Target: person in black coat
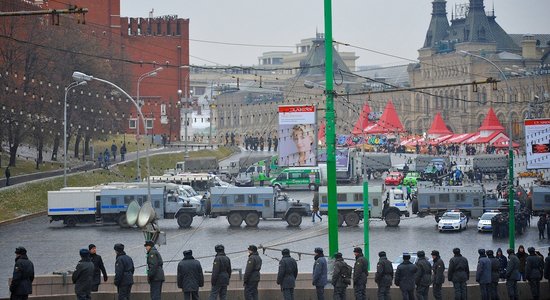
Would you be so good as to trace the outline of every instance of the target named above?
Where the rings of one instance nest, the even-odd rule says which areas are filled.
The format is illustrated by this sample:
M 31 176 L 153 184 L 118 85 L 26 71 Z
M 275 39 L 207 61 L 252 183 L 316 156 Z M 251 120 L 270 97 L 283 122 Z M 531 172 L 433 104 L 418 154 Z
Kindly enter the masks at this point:
M 444 274 L 445 270 L 445 265 L 442 259 L 441 259 L 439 251 L 433 250 L 431 253 L 433 261 L 432 272 L 433 291 L 433 295 L 434 299 L 439 300 L 443 299 L 442 296 L 442 285 L 446 279 Z
M 244 288 L 245 300 L 258 300 L 258 284 L 260 280 L 260 272 L 262 264 L 262 259 L 260 258 L 255 245 L 249 245 L 248 250 L 249 256 L 247 262 L 243 279 L 244 283 Z
M 184 299 L 187 300 L 199 300 L 199 288 L 204 286 L 204 277 L 202 267 L 198 260 L 194 259 L 193 255 L 192 250 L 187 250 L 183 252 L 184 257 L 179 263 L 177 269 L 177 282 L 178 288 L 183 289 Z
M 353 282 L 354 292 L 356 300 L 367 300 L 366 293 L 366 288 L 368 273 L 368 261 L 364 256 L 361 247 L 355 247 L 353 251 L 356 260 L 354 265 L 353 276 Z
M 400 287 L 402 294 L 403 300 L 414 300 L 415 298 L 414 292 L 415 288 L 415 278 L 417 270 L 417 266 L 410 262 L 411 255 L 406 252 L 403 256 L 403 261 L 397 268 L 394 281 L 395 285 Z
M 394 272 L 392 264 L 387 258 L 385 250 L 378 253 L 379 258 L 379 262 L 377 264 L 376 272 L 375 277 L 375 281 L 378 286 L 378 291 L 377 293 L 378 299 L 383 300 L 390 299 L 390 287 L 391 287 L 394 275 Z
M 536 300 L 540 300 L 540 282 L 543 278 L 544 262 L 542 258 L 535 253 L 535 248 L 529 246 L 528 251 L 529 255 L 526 259 L 525 274 L 526 278 L 529 282 L 530 287 L 532 296 L 532 299 Z
M 27 254 L 27 250 L 23 247 L 20 246 L 16 248 L 15 253 L 16 255 L 12 278 L 9 288 L 11 295 L 10 299 L 15 300 L 24 300 L 28 299 L 28 295 L 32 293 L 32 283 L 34 279 L 34 267 L 32 262 L 28 258 Z
M 89 249 L 90 257 L 91 262 L 94 264 L 94 272 L 93 279 L 92 292 L 94 292 L 98 291 L 98 288 L 101 282 L 101 274 L 103 274 L 103 278 L 105 282 L 109 279 L 108 278 L 104 264 L 101 256 L 96 253 L 96 247 L 94 244 L 90 244 L 88 248 Z
M 93 282 L 94 269 L 94 265 L 90 259 L 90 254 L 88 249 L 81 249 L 79 253 L 81 258 L 77 265 L 75 270 L 72 274 L 72 281 L 74 285 L 74 289 L 78 300 L 91 300 L 91 294 Z
M 418 300 L 422 300 L 426 299 L 427 300 L 429 296 L 429 287 L 432 281 L 432 267 L 425 257 L 425 251 L 418 251 L 417 254 L 418 259 L 416 263 L 417 268 L 416 279 L 415 281 L 416 285 L 416 295 Z
M 506 257 L 506 255 L 505 257 L 501 248 L 498 248 L 496 253 L 496 257 L 498 260 L 500 265 L 499 266 L 499 278 L 504 279 L 506 278 L 506 268 L 508 261 Z
M 221 300 L 226 300 L 227 289 L 231 276 L 232 269 L 230 260 L 225 254 L 225 249 L 223 245 L 220 244 L 215 246 L 216 256 L 213 263 L 211 279 L 212 289 L 210 295 L 210 300 L 215 300 L 219 298 Z
M 448 271 L 448 280 L 452 282 L 454 287 L 455 299 L 467 299 L 467 286 L 466 282 L 468 281 L 470 272 L 468 262 L 466 258 L 462 256 L 459 248 L 454 248 L 453 251 L 454 257 L 450 259 Z
M 132 258 L 127 255 L 124 251 L 124 245 L 119 243 L 114 245 L 114 249 L 116 253 L 114 285 L 117 287 L 118 299 L 121 300 L 129 300 L 133 283 L 133 275 L 135 270 L 134 265 Z
M 491 262 L 491 282 L 489 292 L 489 297 L 491 300 L 496 299 L 498 299 L 498 284 L 500 276 L 500 263 L 499 259 L 494 256 L 494 254 L 493 250 L 487 250 L 486 253 Z
M 283 296 L 285 300 L 294 300 L 294 292 L 295 284 L 298 273 L 298 269 L 297 264 L 295 259 L 290 256 L 290 249 L 282 249 L 282 257 L 279 263 L 279 267 L 277 277 L 277 284 L 280 285 L 281 289 L 283 292 Z
M 548 280 L 549 280 L 549 286 L 550 284 L 550 246 L 548 249 L 549 253 L 547 257 L 545 258 L 544 263 L 544 278 Z
M 508 263 L 506 269 L 506 283 L 509 299 L 518 300 L 519 298 L 517 283 L 521 278 L 521 273 L 520 275 L 519 269 L 520 261 L 514 253 L 514 249 L 507 249 L 508 259 Z

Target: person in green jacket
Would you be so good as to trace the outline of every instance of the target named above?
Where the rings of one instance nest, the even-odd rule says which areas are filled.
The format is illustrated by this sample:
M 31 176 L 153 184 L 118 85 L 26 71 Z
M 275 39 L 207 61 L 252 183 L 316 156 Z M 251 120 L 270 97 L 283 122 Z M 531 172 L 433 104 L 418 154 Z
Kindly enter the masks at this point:
M 163 282 L 165 281 L 165 277 L 163 269 L 163 261 L 161 255 L 155 247 L 155 243 L 151 240 L 147 240 L 144 245 L 146 249 L 147 255 L 147 276 L 148 282 L 150 286 L 150 294 L 152 300 L 161 300 L 162 288 Z

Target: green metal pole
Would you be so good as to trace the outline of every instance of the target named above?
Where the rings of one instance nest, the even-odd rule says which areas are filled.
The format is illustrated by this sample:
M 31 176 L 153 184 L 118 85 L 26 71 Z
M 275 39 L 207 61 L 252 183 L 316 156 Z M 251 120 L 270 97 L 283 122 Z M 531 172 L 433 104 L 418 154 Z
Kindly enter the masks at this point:
M 368 182 L 364 179 L 363 186 L 363 199 L 364 221 L 364 254 L 367 259 L 368 265 L 368 270 L 370 270 L 370 249 L 369 244 L 370 246 L 369 239 L 369 219 L 370 215 L 369 210 L 369 206 L 368 201 L 369 203 L 368 188 Z
M 327 165 L 327 196 L 328 200 L 329 254 L 332 258 L 338 251 L 338 215 L 337 206 L 336 171 L 335 142 L 335 123 L 334 100 L 333 81 L 332 24 L 332 7 L 331 0 L 324 0 L 324 7 L 325 31 L 325 62 L 326 84 L 326 131 Z
M 513 163 L 514 159 L 513 154 L 513 147 L 509 151 L 509 184 L 508 182 L 509 188 L 508 194 L 509 202 L 509 249 L 515 249 L 515 218 L 514 195 L 514 190 L 513 186 L 514 174 Z M 512 144 L 511 137 L 508 143 Z M 510 132 L 511 134 L 511 129 Z

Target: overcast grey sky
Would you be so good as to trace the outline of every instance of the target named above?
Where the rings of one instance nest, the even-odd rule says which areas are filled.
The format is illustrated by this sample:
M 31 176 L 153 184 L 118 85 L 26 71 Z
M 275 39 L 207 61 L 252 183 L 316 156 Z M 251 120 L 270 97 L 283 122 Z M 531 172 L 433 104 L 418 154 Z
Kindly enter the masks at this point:
M 143 0 L 121 0 L 121 16 L 136 17 L 147 17 L 150 10 L 154 8 L 154 16 L 176 14 L 180 17 L 190 19 L 190 39 L 236 43 L 287 46 L 293 46 L 304 38 L 314 37 L 316 30 L 324 32 L 323 11 L 323 0 L 317 0 L 161 0 L 157 1 Z M 430 21 L 432 8 L 431 0 L 333 0 L 333 35 L 335 40 L 410 59 L 416 59 L 418 49 L 423 45 L 424 37 Z M 550 33 L 549 0 L 485 0 L 485 10 L 491 10 L 494 4 L 497 21 L 508 33 Z M 207 61 L 228 65 L 249 65 L 258 63 L 257 59 L 264 51 L 287 50 L 295 51 L 293 47 L 286 48 L 230 46 L 190 41 L 191 64 L 212 64 Z M 355 51 L 359 58 L 357 65 L 382 65 L 408 63 L 403 60 L 367 51 L 340 46 L 340 51 Z M 468 3 L 468 0 L 447 0 L 448 19 L 455 3 Z

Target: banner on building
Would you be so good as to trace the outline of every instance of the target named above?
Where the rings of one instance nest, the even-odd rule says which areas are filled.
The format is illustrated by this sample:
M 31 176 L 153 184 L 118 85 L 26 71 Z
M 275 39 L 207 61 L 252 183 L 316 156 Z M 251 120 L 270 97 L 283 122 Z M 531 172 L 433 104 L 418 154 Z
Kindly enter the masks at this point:
M 316 154 L 317 150 L 316 139 L 316 108 L 312 105 L 285 105 L 279 107 L 278 111 L 279 121 L 279 130 L 278 134 L 279 142 L 278 148 L 279 160 L 279 166 L 317 166 Z
M 550 119 L 528 119 L 524 121 L 525 127 L 526 155 L 527 169 L 550 169 Z

